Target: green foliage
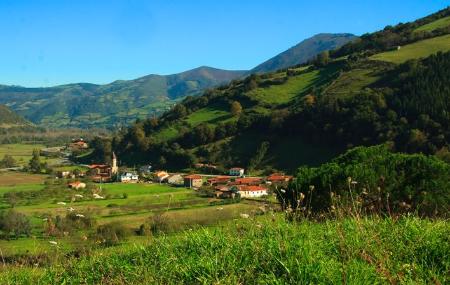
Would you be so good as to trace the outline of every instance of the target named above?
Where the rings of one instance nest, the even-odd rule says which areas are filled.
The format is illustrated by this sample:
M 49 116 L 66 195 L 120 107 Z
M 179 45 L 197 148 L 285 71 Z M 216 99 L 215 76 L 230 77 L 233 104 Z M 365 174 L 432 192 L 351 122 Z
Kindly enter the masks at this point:
M 7 168 L 15 167 L 17 166 L 17 162 L 16 161 L 11 155 L 7 154 L 5 154 L 5 155 L 1 161 L 0 162 L 0 167 Z
M 298 284 L 409 284 L 448 283 L 450 245 L 448 238 L 450 234 L 448 220 L 422 220 L 411 216 L 398 219 L 384 219 L 375 217 L 371 219 L 350 219 L 336 220 L 320 223 L 305 221 L 290 223 L 277 217 L 265 217 L 258 219 L 240 220 L 225 226 L 188 231 L 177 235 L 156 237 L 148 246 L 128 246 L 105 252 L 93 252 L 91 256 L 76 258 L 61 258 L 57 264 L 45 267 L 44 270 L 28 270 L 26 266 L 16 270 L 7 266 L 0 274 L 0 282 L 7 284 L 34 284 L 38 283 L 53 284 L 77 284 L 81 283 L 96 284 L 107 282 L 117 284 Z
M 280 195 L 280 200 L 287 202 L 287 205 L 295 209 L 303 206 L 302 199 L 298 198 L 303 195 L 307 196 L 305 201 L 311 201 L 310 207 L 316 211 L 329 210 L 332 205 L 333 195 L 337 195 L 350 202 L 358 196 L 364 198 L 362 202 L 364 210 L 372 209 L 376 206 L 378 210 L 385 213 L 392 212 L 414 211 L 427 215 L 439 215 L 444 216 L 448 214 L 450 202 L 450 165 L 433 157 L 429 157 L 419 154 L 411 155 L 392 153 L 384 146 L 362 147 L 355 148 L 338 157 L 331 162 L 316 168 L 301 167 L 298 172 L 296 180 L 290 186 L 284 195 Z
M 31 172 L 36 173 L 41 173 L 42 167 L 40 159 L 40 152 L 38 149 L 34 149 L 32 153 L 32 157 L 29 162 L 29 165 L 28 165 Z
M 9 238 L 12 233 L 16 238 L 22 235 L 30 236 L 31 231 L 31 227 L 29 219 L 23 214 L 17 212 L 13 210 L 11 210 L 4 212 L 0 212 L 0 230 L 5 237 Z
M 120 242 L 125 240 L 130 234 L 129 230 L 123 225 L 122 224 L 114 223 L 108 223 L 110 224 L 100 225 L 97 229 L 97 231 L 94 237 L 97 240 L 102 244 L 106 246 L 113 246 L 119 244 Z

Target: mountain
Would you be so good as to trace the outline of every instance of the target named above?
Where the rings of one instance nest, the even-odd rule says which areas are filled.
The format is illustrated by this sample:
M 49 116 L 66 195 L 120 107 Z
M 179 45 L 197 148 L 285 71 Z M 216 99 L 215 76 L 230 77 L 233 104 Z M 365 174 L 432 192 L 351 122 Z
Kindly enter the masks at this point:
M 357 39 L 356 35 L 345 33 L 338 34 L 322 33 L 316 35 L 301 42 L 295 46 L 287 50 L 272 58 L 252 69 L 250 73 L 259 73 L 270 72 L 304 63 L 314 58 L 318 54 L 324 51 L 336 49 L 353 40 Z
M 441 154 L 449 153 L 450 146 L 450 25 L 442 25 L 450 16 L 450 8 L 413 22 L 387 27 L 381 31 L 366 35 L 335 50 L 330 52 L 330 58 L 320 58 L 310 63 L 265 74 L 254 74 L 206 92 L 201 96 L 186 98 L 160 117 L 138 122 L 101 143 L 95 143 L 100 147 L 92 153 L 98 159 L 112 149 L 122 158 L 123 162 L 131 165 L 152 163 L 155 167 L 163 169 L 178 169 L 189 168 L 196 162 L 211 163 L 223 168 L 238 166 L 250 169 L 250 175 L 277 170 L 294 172 L 299 165 L 318 165 L 355 146 L 386 144 L 396 151 L 412 153 Z
M 149 75 L 133 80 L 120 80 L 104 85 L 81 83 L 70 84 L 46 88 L 28 88 L 17 86 L 8 86 L 0 85 L 0 104 L 4 104 L 37 125 L 53 128 L 77 127 L 84 128 L 100 127 L 107 128 L 115 128 L 126 125 L 136 120 L 159 115 L 168 110 L 177 102 L 188 96 L 199 96 L 206 89 L 224 84 L 254 72 L 272 71 L 308 61 L 322 51 L 336 48 L 356 38 L 349 34 L 321 34 L 308 39 L 250 71 L 235 71 L 223 70 L 205 66 L 173 75 Z
M 32 125 L 31 123 L 19 115 L 14 112 L 6 106 L 4 105 L 0 105 L 0 127 L 1 129 L 5 129 L 23 127 L 31 127 Z
M 150 75 L 133 80 L 122 80 L 103 85 L 98 85 L 85 83 L 71 84 L 47 88 L 27 88 L 15 86 L 0 86 L 0 104 L 5 104 L 34 123 L 44 125 L 48 127 L 111 127 L 117 125 L 127 124 L 138 118 L 144 118 L 164 112 L 178 100 L 183 97 L 199 95 L 204 89 L 228 82 L 243 75 L 245 71 L 234 71 L 222 70 L 209 67 L 200 67 L 182 73 L 164 76 L 160 75 Z

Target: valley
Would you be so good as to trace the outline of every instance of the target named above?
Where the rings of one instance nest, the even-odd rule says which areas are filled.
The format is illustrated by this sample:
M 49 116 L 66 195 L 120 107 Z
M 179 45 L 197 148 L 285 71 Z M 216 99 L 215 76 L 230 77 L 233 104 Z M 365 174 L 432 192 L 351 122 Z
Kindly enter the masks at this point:
M 450 280 L 450 226 L 450 7 L 427 16 L 357 36 L 347 33 L 322 33 L 307 39 L 249 70 L 224 70 L 204 66 L 174 75 L 149 75 L 133 80 L 120 80 L 104 85 L 82 83 L 43 88 L 0 86 L 0 131 L 0 284 L 447 284 Z

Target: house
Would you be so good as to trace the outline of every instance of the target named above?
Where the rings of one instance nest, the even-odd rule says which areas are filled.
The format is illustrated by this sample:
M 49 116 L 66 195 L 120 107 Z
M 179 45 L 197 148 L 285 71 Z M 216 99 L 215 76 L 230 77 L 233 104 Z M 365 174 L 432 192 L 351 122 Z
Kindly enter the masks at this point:
M 262 184 L 262 179 L 257 177 L 247 177 L 245 178 L 237 178 L 232 182 L 229 184 L 236 185 L 258 185 Z
M 161 183 L 165 180 L 170 176 L 166 171 L 158 171 L 154 173 L 154 181 L 160 183 Z
M 60 178 L 68 178 L 71 174 L 71 172 L 69 171 L 58 171 L 56 174 L 57 177 Z
M 268 195 L 267 190 L 267 188 L 261 186 L 257 186 L 251 185 L 250 186 L 246 185 L 242 185 L 238 186 L 233 186 L 229 189 L 238 193 L 239 193 L 241 198 L 255 198 L 264 196 Z
M 284 183 L 288 182 L 292 180 L 293 176 L 288 176 L 283 173 L 274 173 L 272 174 L 266 178 L 266 182 L 269 182 L 270 184 L 277 183 Z
M 229 175 L 233 176 L 237 176 L 241 177 L 244 176 L 245 170 L 242 168 L 236 167 L 229 169 Z
M 83 138 L 79 138 L 81 139 L 75 139 L 69 144 L 69 148 L 74 149 L 79 149 L 77 150 L 85 149 L 89 148 L 89 145 L 85 142 Z
M 173 175 L 172 175 L 167 178 L 167 182 L 172 185 L 177 186 L 182 186 L 184 184 L 184 180 L 182 176 L 179 174 L 175 174 Z
M 194 167 L 198 169 L 202 169 L 200 168 L 207 169 L 217 169 L 217 166 L 211 164 L 205 163 L 197 163 L 193 165 L 195 166 Z
M 111 165 L 101 164 L 93 164 L 88 166 L 89 170 L 88 171 L 88 175 L 91 176 L 92 180 L 95 182 L 111 182 L 113 179 L 118 173 L 117 158 L 114 152 L 113 151 L 112 158 L 112 163 Z
M 219 186 L 215 187 L 215 194 L 216 198 L 221 198 L 225 199 L 230 198 L 235 198 L 236 194 L 236 192 L 231 189 L 227 186 Z
M 82 182 L 78 181 L 74 181 L 76 182 L 72 182 L 68 184 L 68 187 L 74 189 L 79 190 L 77 189 L 82 189 L 86 188 L 86 184 Z
M 184 177 L 184 186 L 190 188 L 198 188 L 202 186 L 203 184 L 203 180 L 201 176 L 200 175 L 192 174 L 194 175 L 189 175 Z
M 139 173 L 144 174 L 142 175 L 147 175 L 151 173 L 152 167 L 151 165 L 144 165 L 139 168 Z
M 230 181 L 232 177 L 230 176 L 215 176 L 217 177 L 209 178 L 207 181 L 208 184 L 212 186 L 226 184 Z
M 139 176 L 137 174 L 129 172 L 128 172 L 121 174 L 120 179 L 121 182 L 126 183 L 135 183 L 139 181 Z

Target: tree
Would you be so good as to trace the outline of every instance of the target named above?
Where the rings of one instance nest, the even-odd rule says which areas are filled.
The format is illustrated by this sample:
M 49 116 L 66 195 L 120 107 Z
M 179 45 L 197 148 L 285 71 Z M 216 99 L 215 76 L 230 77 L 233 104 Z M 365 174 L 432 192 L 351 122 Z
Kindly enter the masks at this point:
M 268 150 L 270 145 L 269 142 L 265 141 L 263 142 L 262 142 L 260 146 L 257 150 L 255 156 L 251 159 L 248 167 L 250 171 L 256 168 L 260 165 L 266 154 Z
M 329 51 L 324 51 L 320 53 L 317 56 L 316 60 L 316 64 L 320 67 L 326 66 L 328 64 L 329 60 Z
M 23 234 L 28 236 L 31 232 L 31 228 L 29 220 L 24 214 L 11 210 L 7 212 L 0 215 L 0 229 L 7 235 L 13 234 L 16 238 Z
M 15 167 L 16 165 L 16 160 L 10 155 L 6 154 L 0 162 L 1 167 L 8 168 Z
M 230 111 L 232 115 L 236 117 L 240 116 L 240 113 L 241 115 L 243 109 L 241 104 L 237 101 L 233 101 L 235 102 L 232 102 Z
M 29 162 L 29 167 L 31 172 L 36 173 L 40 173 L 41 171 L 41 170 L 40 151 L 38 149 L 34 149 L 32 155 L 32 157 Z

